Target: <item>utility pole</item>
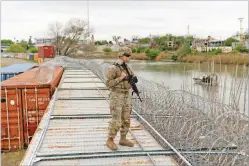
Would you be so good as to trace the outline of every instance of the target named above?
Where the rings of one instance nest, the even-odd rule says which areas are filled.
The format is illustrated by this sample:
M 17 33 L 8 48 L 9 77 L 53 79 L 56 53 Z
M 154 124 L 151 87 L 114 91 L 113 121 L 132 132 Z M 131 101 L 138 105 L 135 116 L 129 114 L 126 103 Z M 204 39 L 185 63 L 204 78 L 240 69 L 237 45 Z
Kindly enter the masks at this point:
M 244 41 L 243 29 L 242 24 L 244 18 L 238 18 L 238 19 L 240 22 L 240 43 L 242 44 Z
M 87 56 L 89 56 L 90 46 L 90 36 L 89 21 L 89 0 L 87 0 L 87 33 L 86 37 L 87 35 L 86 40 L 86 44 L 88 48 L 87 47 L 86 53 L 87 51 Z
M 91 39 L 90 38 L 90 30 L 89 26 L 90 28 L 89 23 L 89 0 L 87 0 L 87 14 L 88 28 L 88 33 L 87 37 L 88 39 L 87 40 Z
M 188 24 L 187 31 L 188 31 L 187 34 L 189 37 L 189 26 Z

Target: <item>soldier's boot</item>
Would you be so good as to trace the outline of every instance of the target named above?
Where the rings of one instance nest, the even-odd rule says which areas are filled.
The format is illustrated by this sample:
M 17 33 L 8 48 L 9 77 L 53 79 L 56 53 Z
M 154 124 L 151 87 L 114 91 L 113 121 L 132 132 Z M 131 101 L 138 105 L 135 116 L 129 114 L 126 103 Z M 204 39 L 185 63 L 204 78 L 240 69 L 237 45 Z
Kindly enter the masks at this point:
M 106 145 L 109 149 L 113 150 L 117 150 L 118 148 L 114 142 L 112 137 L 108 137 L 107 142 L 106 140 Z
M 119 144 L 123 146 L 133 147 L 134 145 L 134 143 L 133 142 L 126 139 L 126 135 L 122 135 L 120 139 Z

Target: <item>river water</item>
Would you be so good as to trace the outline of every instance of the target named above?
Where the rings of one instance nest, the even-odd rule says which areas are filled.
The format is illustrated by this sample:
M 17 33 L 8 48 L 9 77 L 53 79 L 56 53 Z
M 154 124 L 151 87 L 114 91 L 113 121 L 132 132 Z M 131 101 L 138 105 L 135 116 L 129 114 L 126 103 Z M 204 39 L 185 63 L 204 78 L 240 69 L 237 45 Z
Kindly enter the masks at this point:
M 138 61 L 134 60 L 129 63 L 129 65 L 132 69 L 136 75 L 142 77 L 147 80 L 153 81 L 157 83 L 162 84 L 168 87 L 173 90 L 185 90 L 187 91 L 205 98 L 209 100 L 213 100 L 217 102 L 222 102 L 225 104 L 237 103 L 241 113 L 244 113 L 248 115 L 248 96 L 249 92 L 248 83 L 248 67 L 243 66 L 229 65 L 224 65 L 204 63 L 184 63 L 164 62 L 142 61 Z M 219 86 L 211 86 L 196 84 L 193 79 L 195 77 L 201 77 L 213 71 L 218 75 Z M 105 62 L 111 63 L 115 60 L 105 60 Z

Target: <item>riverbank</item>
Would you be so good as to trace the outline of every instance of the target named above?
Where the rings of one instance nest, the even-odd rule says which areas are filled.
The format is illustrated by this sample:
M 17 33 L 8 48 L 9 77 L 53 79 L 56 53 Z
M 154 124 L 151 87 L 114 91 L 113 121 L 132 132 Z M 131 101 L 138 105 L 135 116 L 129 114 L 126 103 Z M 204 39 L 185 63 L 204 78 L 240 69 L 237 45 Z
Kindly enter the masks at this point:
M 203 53 L 201 53 L 197 55 L 187 55 L 182 58 L 181 62 L 190 63 L 194 63 L 213 62 L 217 64 L 224 64 L 228 65 L 229 64 L 248 65 L 249 63 L 248 54 L 244 53 L 245 54 L 237 53 L 224 53 L 216 55 L 211 55 Z M 118 57 L 117 52 L 111 52 L 107 53 L 99 52 L 93 52 L 85 55 L 81 54 L 82 55 L 76 55 L 72 56 L 73 58 L 80 59 L 115 59 Z M 153 60 L 156 61 L 173 61 L 172 57 L 174 54 L 174 52 L 162 52 Z M 132 53 L 131 59 L 134 60 L 150 60 L 150 58 L 144 53 Z
M 209 62 L 213 62 L 217 64 L 227 64 L 225 65 L 233 64 L 244 65 L 248 65 L 249 61 L 248 56 L 248 54 L 232 54 L 226 53 L 228 54 L 220 54 L 211 56 L 209 55 L 188 55 L 182 58 L 182 62 L 192 63 L 199 62 L 197 63 Z
M 109 59 L 117 59 L 118 57 L 118 53 L 116 52 L 102 53 L 104 52 L 90 52 L 90 53 L 74 55 L 70 56 L 77 59 Z M 171 56 L 174 54 L 172 53 L 161 52 L 154 60 L 156 61 L 160 61 L 171 60 Z M 132 53 L 131 59 L 134 60 L 150 60 L 150 58 L 144 53 Z
M 1 57 L 1 67 L 4 67 L 9 66 L 14 64 L 25 63 L 37 63 L 35 61 L 27 60 L 20 59 L 10 58 L 5 58 Z

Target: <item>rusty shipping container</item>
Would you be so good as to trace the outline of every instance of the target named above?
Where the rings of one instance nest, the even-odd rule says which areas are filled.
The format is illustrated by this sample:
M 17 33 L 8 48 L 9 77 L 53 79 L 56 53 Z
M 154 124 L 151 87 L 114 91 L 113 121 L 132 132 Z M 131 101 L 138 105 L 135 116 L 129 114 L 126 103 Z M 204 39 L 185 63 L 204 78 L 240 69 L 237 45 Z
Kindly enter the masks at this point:
M 14 109 L 13 114 L 17 114 L 17 106 L 16 105 L 16 109 L 12 108 L 11 104 L 13 104 L 12 100 L 5 96 L 6 99 L 2 101 L 1 106 L 2 104 L 2 112 L 6 111 L 6 116 L 2 116 L 2 122 L 1 127 L 5 129 L 8 134 L 2 135 L 1 141 L 2 143 L 2 147 L 8 151 L 12 151 L 18 148 L 21 149 L 24 145 L 28 145 L 31 140 L 34 133 L 46 109 L 52 95 L 55 89 L 58 85 L 62 76 L 63 72 L 63 68 L 57 65 L 54 70 L 52 80 L 48 83 L 44 84 L 40 84 L 35 77 L 37 73 L 38 67 L 30 70 L 8 80 L 2 82 L 1 89 L 2 87 L 2 94 L 11 94 L 14 89 L 16 92 L 16 96 L 15 96 L 18 100 L 20 106 L 18 109 L 20 109 L 19 113 L 22 118 L 20 125 L 19 131 L 22 135 L 22 139 L 20 139 L 20 145 L 17 147 L 16 142 L 15 144 L 10 141 L 16 137 L 15 130 L 10 130 L 10 117 L 7 116 L 8 111 L 5 110 L 10 110 L 10 108 Z M 3 121 L 4 118 L 7 121 Z M 17 121 L 17 118 L 14 120 Z
M 8 89 L 1 90 L 1 150 L 3 151 L 7 151 L 21 149 L 24 147 L 23 126 L 22 108 L 21 95 L 21 90 L 16 88 L 17 89 L 6 90 Z
M 36 52 L 34 55 L 34 61 L 38 62 L 38 54 Z
M 52 46 L 42 46 L 38 48 L 38 52 L 39 58 L 53 58 L 54 56 L 54 47 Z

